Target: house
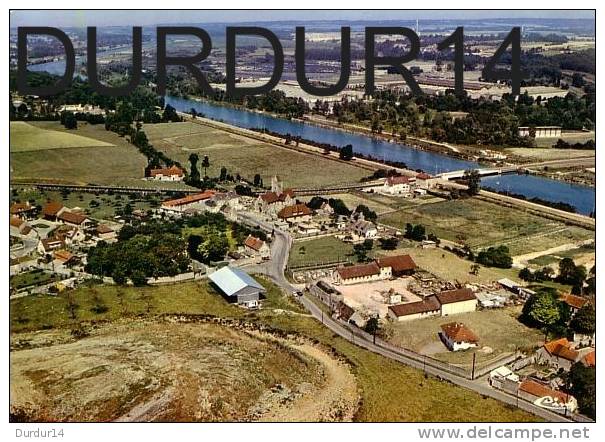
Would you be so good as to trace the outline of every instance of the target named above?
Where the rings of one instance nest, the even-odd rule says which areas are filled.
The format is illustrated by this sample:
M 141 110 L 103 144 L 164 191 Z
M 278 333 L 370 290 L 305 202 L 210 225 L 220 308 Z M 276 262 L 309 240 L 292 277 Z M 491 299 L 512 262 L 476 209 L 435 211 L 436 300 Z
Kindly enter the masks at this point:
M 526 379 L 519 385 L 518 392 L 518 397 L 529 401 L 540 407 L 559 412 L 574 412 L 577 408 L 577 400 L 571 395 L 551 388 L 532 379 Z
M 441 325 L 441 331 L 440 335 L 447 348 L 451 351 L 459 351 L 477 347 L 478 339 L 476 335 L 467 327 L 463 323 L 453 322 Z
M 57 261 L 61 264 L 65 266 L 69 265 L 73 263 L 77 260 L 77 257 L 70 252 L 66 250 L 62 249 L 58 249 L 53 252 L 53 259 Z
M 72 244 L 80 242 L 84 240 L 86 236 L 83 230 L 71 225 L 64 224 L 57 227 L 57 228 L 52 231 L 52 237 L 63 240 L 67 244 Z
M 270 258 L 270 248 L 265 241 L 251 235 L 249 235 L 244 242 L 244 248 L 246 252 L 252 255 L 258 255 L 262 257 L 260 258 L 266 259 Z
M 337 304 L 335 311 L 335 315 L 337 318 L 342 320 L 346 322 L 349 322 L 350 318 L 355 314 L 355 309 L 354 309 L 348 305 L 341 301 Z
M 389 256 L 381 257 L 376 260 L 378 264 L 381 268 L 386 267 L 391 267 L 391 273 L 393 277 L 399 277 L 408 275 L 412 275 L 416 271 L 417 266 L 410 255 L 397 255 L 395 256 Z
M 589 302 L 588 298 L 583 297 L 569 294 L 565 294 L 561 296 L 561 300 L 569 306 L 572 316 L 574 315 L 583 307 Z
M 23 219 L 15 216 L 11 216 L 10 221 L 10 233 L 17 236 L 20 235 L 27 236 L 33 231 L 31 226 Z
M 205 200 L 208 200 L 214 196 L 216 192 L 212 190 L 207 190 L 203 192 L 190 195 L 184 197 L 165 201 L 161 204 L 160 211 L 169 214 L 181 214 L 188 209 L 203 209 Z
M 441 306 L 441 316 L 446 316 L 450 315 L 475 311 L 477 306 L 477 299 L 471 290 L 465 287 L 464 289 L 460 289 L 445 291 L 439 293 L 435 295 L 437 298 Z
M 9 210 L 11 216 L 17 217 L 25 220 L 33 218 L 37 212 L 37 208 L 28 201 L 22 203 L 14 203 L 10 206 Z
M 52 237 L 54 238 L 49 238 L 43 239 L 39 241 L 37 249 L 40 254 L 46 254 L 50 253 L 55 250 L 65 247 L 65 242 L 61 239 Z
M 396 321 L 405 321 L 440 315 L 441 309 L 439 302 L 435 296 L 430 296 L 420 301 L 402 304 L 388 306 L 388 317 Z
M 311 220 L 312 210 L 304 204 L 293 204 L 295 205 L 286 206 L 281 209 L 277 214 L 278 218 L 288 222 L 289 223 L 307 222 Z
M 211 281 L 222 291 L 230 302 L 234 302 L 241 306 L 248 308 L 257 308 L 260 304 L 260 296 L 266 292 L 265 288 L 242 269 L 225 266 L 218 270 L 208 276 Z
M 416 187 L 419 189 L 430 190 L 435 184 L 439 180 L 426 173 L 422 172 L 416 175 L 415 179 Z
M 581 360 L 582 364 L 586 366 L 587 367 L 596 367 L 596 350 L 592 350 L 584 356 Z
M 350 233 L 358 238 L 363 239 L 373 239 L 378 235 L 378 231 L 376 225 L 372 222 L 364 220 L 362 216 L 361 218 L 351 223 L 348 229 Z
M 57 215 L 57 220 L 65 224 L 78 227 L 86 227 L 90 222 L 86 216 L 82 214 L 68 211 L 64 210 Z
M 530 137 L 533 135 L 534 138 L 556 138 L 561 136 L 561 126 L 541 126 L 529 127 L 523 126 L 518 128 L 518 133 L 520 137 Z M 533 131 L 535 135 L 532 134 Z
M 45 204 L 42 208 L 42 215 L 44 219 L 51 221 L 57 221 L 58 216 L 65 208 L 62 203 L 54 201 L 50 201 Z
M 385 181 L 381 192 L 393 195 L 401 195 L 410 196 L 412 191 L 412 182 L 415 180 L 406 176 L 389 176 Z
M 96 227 L 95 232 L 96 236 L 100 239 L 105 241 L 109 241 L 114 240 L 118 237 L 115 231 L 105 224 L 100 224 Z
M 549 366 L 568 371 L 574 363 L 579 362 L 583 355 L 572 347 L 570 342 L 565 338 L 561 338 L 556 340 L 545 343 L 536 353 L 536 362 L 542 364 L 546 364 Z M 587 352 L 582 353 L 586 354 Z
M 275 215 L 282 209 L 295 203 L 294 197 L 295 195 L 292 189 L 287 189 L 283 191 L 280 190 L 267 192 L 259 196 L 255 202 L 255 210 L 259 212 Z
M 173 165 L 167 168 L 157 168 L 149 170 L 150 178 L 154 180 L 165 181 L 182 181 L 184 178 L 184 170 L 175 165 Z

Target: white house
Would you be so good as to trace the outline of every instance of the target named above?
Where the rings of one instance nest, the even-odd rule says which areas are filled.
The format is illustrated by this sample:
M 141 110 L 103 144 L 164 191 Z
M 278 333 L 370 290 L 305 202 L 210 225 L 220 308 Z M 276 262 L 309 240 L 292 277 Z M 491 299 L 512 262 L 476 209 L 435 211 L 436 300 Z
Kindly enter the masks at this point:
M 412 179 L 406 176 L 391 176 L 386 179 L 382 189 L 383 193 L 394 195 L 399 195 L 410 196 L 412 191 Z
M 244 247 L 246 252 L 252 255 L 259 255 L 261 258 L 266 259 L 270 258 L 270 248 L 265 241 L 251 235 L 249 235 L 244 242 Z
M 184 171 L 176 165 L 166 168 L 156 168 L 150 170 L 150 178 L 154 180 L 163 181 L 182 181 L 184 178 Z
M 378 233 L 377 226 L 373 223 L 362 218 L 351 223 L 348 229 L 350 233 L 358 238 L 363 239 L 372 239 L 377 237 Z
M 467 350 L 467 349 L 477 347 L 478 339 L 474 333 L 462 323 L 454 322 L 442 325 L 441 326 L 441 337 L 444 343 L 450 351 L 454 351 Z

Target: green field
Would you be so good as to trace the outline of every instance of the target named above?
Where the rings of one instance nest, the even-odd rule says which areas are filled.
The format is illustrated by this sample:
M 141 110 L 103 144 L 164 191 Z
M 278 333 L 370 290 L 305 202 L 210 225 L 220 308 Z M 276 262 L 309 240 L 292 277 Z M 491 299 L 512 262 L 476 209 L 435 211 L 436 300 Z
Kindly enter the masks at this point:
M 414 206 L 378 217 L 380 222 L 400 229 L 405 228 L 405 223 L 423 224 L 429 233 L 434 233 L 440 238 L 466 244 L 475 249 L 496 245 L 508 245 L 512 255 L 515 255 L 544 250 L 552 247 L 594 237 L 594 233 L 588 230 L 563 224 L 521 211 L 474 199 L 461 199 Z
M 165 187 L 184 188 L 184 184 L 179 183 L 142 181 L 147 160 L 138 150 L 125 139 L 110 131 L 106 131 L 103 125 L 91 125 L 79 122 L 78 129 L 68 131 L 56 121 L 49 122 L 33 122 L 21 128 L 20 145 L 28 144 L 30 148 L 25 150 L 14 148 L 12 137 L 10 158 L 11 180 L 18 181 L 30 181 L 73 184 L 94 184 L 124 186 L 149 187 L 161 186 Z M 73 140 L 60 148 L 49 148 L 45 141 L 46 137 L 53 139 Z M 44 138 L 39 137 L 40 133 L 46 134 Z M 74 140 L 81 140 L 81 145 Z
M 465 313 L 447 317 L 438 317 L 395 323 L 391 324 L 392 334 L 391 342 L 397 345 L 411 349 L 451 363 L 466 366 L 471 366 L 474 352 L 478 364 L 485 363 L 504 353 L 511 353 L 518 349 L 531 351 L 544 342 L 544 336 L 542 332 L 536 329 L 532 329 L 519 322 L 517 318 L 520 313 L 520 308 L 504 308 Z M 441 325 L 453 321 L 461 322 L 471 329 L 477 336 L 479 340 L 478 348 L 465 351 L 449 352 L 438 336 Z M 489 347 L 489 352 L 481 351 L 483 347 Z
M 321 238 L 294 242 L 291 249 L 288 265 L 293 266 L 309 265 L 320 264 L 325 262 L 344 261 L 348 260 L 352 262 L 356 262 L 355 256 L 351 256 L 353 252 L 353 245 L 342 241 L 332 236 L 329 236 Z
M 77 327 L 84 321 L 84 327 L 90 326 L 90 321 L 104 321 L 129 316 L 152 316 L 167 312 L 217 315 L 226 318 L 241 318 L 266 325 L 278 331 L 304 335 L 334 351 L 348 361 L 356 377 L 362 400 L 354 420 L 371 422 L 386 421 L 411 422 L 416 421 L 472 422 L 477 421 L 538 421 L 537 417 L 504 405 L 496 401 L 431 377 L 425 377 L 422 372 L 366 351 L 335 336 L 317 321 L 306 315 L 296 314 L 301 309 L 287 299 L 282 297 L 274 287 L 270 288 L 265 309 L 255 312 L 248 312 L 228 304 L 204 283 L 189 283 L 180 285 L 152 288 L 120 288 L 115 286 L 84 288 L 55 297 L 45 296 L 32 296 L 11 301 L 11 326 L 13 341 L 20 342 L 20 335 L 14 332 L 59 327 Z M 100 297 L 109 310 L 105 313 L 99 314 L 91 312 L 93 305 L 92 296 Z M 75 320 L 71 320 L 68 314 L 66 298 L 72 295 L 77 306 Z M 284 314 L 282 310 L 292 310 L 295 314 Z M 456 404 L 455 408 L 443 404 Z
M 35 151 L 40 150 L 57 149 L 79 147 L 110 147 L 114 145 L 112 144 L 77 134 L 77 130 L 68 132 L 44 129 L 24 122 L 17 121 L 15 122 L 10 122 L 10 152 L 16 152 Z
M 361 178 L 371 174 L 367 170 L 351 165 L 325 159 L 320 156 L 298 152 L 227 132 L 197 123 L 185 122 L 187 123 L 171 123 L 169 128 L 164 129 L 165 124 L 157 125 L 144 125 L 143 129 L 154 146 L 187 167 L 189 155 L 195 152 L 201 157 L 208 155 L 210 161 L 209 176 L 217 176 L 220 172 L 221 167 L 225 166 L 232 175 L 238 174 L 250 180 L 258 173 L 263 179 L 265 186 L 269 184 L 272 177 L 277 174 L 284 182 L 285 186 L 294 187 L 302 187 L 323 186 L 359 182 Z

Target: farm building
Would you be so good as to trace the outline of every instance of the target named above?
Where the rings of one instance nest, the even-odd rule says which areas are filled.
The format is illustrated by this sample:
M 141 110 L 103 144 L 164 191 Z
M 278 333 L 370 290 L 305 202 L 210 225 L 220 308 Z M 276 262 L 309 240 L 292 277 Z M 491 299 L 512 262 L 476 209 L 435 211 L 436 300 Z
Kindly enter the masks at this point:
M 520 137 L 545 138 L 553 138 L 561 136 L 561 126 L 538 126 L 534 127 L 518 127 L 518 133 Z
M 388 317 L 396 321 L 405 321 L 440 315 L 440 306 L 439 302 L 435 296 L 430 296 L 420 301 L 402 304 L 394 305 L 388 307 Z
M 530 401 L 543 408 L 550 409 L 554 411 L 562 412 L 566 410 L 573 413 L 577 408 L 577 400 L 571 395 L 551 388 L 536 381 L 528 378 L 519 385 L 518 394 L 520 398 Z
M 86 227 L 90 222 L 86 216 L 79 213 L 72 212 L 64 210 L 59 213 L 57 217 L 58 221 L 68 225 L 79 227 Z
M 222 291 L 230 302 L 234 302 L 241 306 L 248 308 L 257 308 L 260 303 L 260 297 L 266 291 L 262 285 L 244 271 L 240 269 L 226 266 L 209 275 L 209 279 Z
M 312 210 L 304 204 L 293 204 L 295 205 L 285 206 L 277 213 L 277 217 L 290 223 L 295 222 L 307 222 L 311 220 Z
M 444 316 L 475 311 L 477 306 L 477 299 L 471 290 L 467 288 L 459 289 L 446 291 L 436 294 L 436 296 L 441 306 L 441 315 Z
M 400 255 L 378 258 L 370 263 L 341 267 L 336 270 L 334 274 L 334 279 L 336 283 L 344 285 L 388 279 L 394 277 L 413 274 L 417 266 L 409 255 Z
M 536 353 L 536 362 L 543 363 L 556 368 L 568 371 L 574 363 L 578 362 L 584 358 L 591 350 L 590 348 L 579 350 L 574 349 L 571 343 L 565 338 L 561 338 L 556 340 L 545 343 Z
M 42 214 L 44 219 L 51 221 L 56 221 L 58 216 L 65 208 L 61 202 L 51 201 L 47 203 L 42 207 Z
M 206 191 L 181 198 L 164 201 L 159 209 L 165 213 L 180 213 L 184 212 L 188 209 L 204 209 L 204 202 L 215 196 L 216 192 L 211 190 L 206 190 Z
M 477 347 L 478 339 L 476 335 L 467 327 L 463 323 L 454 322 L 441 325 L 441 331 L 440 335 L 444 343 L 450 351 L 454 351 L 467 350 L 467 349 Z

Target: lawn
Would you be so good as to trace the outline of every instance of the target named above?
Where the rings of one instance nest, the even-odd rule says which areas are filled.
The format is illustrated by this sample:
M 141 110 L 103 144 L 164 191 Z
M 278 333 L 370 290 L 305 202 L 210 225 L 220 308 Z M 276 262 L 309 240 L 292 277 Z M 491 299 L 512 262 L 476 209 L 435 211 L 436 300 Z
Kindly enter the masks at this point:
M 517 320 L 520 313 L 520 307 L 478 311 L 446 317 L 436 317 L 404 322 L 394 322 L 390 327 L 393 333 L 390 341 L 394 344 L 414 350 L 451 363 L 467 366 L 471 366 L 474 352 L 479 365 L 505 353 L 511 353 L 518 349 L 525 349 L 530 350 L 542 344 L 545 338 L 541 331 L 527 327 Z M 441 331 L 440 325 L 455 321 L 460 322 L 471 329 L 479 339 L 479 346 L 474 350 L 450 352 L 441 341 L 437 333 Z M 482 351 L 483 347 L 488 347 L 493 351 L 489 352 Z
M 18 274 L 10 277 L 10 287 L 17 290 L 23 288 L 33 285 L 39 285 L 46 284 L 51 282 L 55 279 L 50 273 L 44 272 L 40 270 L 35 270 L 27 272 Z
M 110 147 L 114 145 L 97 139 L 79 135 L 76 130 L 68 132 L 45 129 L 23 122 L 15 121 L 17 122 L 10 122 L 10 152 L 19 152 L 69 148 L 78 147 L 82 148 L 87 147 Z
M 190 313 L 242 318 L 263 323 L 277 330 L 304 335 L 332 349 L 350 363 L 357 380 L 362 400 L 355 420 L 371 422 L 390 421 L 408 422 L 419 421 L 467 422 L 484 421 L 539 421 L 537 417 L 502 404 L 496 401 L 431 377 L 425 377 L 422 372 L 366 351 L 334 335 L 317 321 L 305 315 L 288 314 L 268 308 L 255 312 L 248 312 L 228 304 L 205 283 L 188 283 L 178 285 L 153 288 L 119 288 L 111 286 L 99 286 L 79 289 L 73 292 L 79 306 L 77 322 L 96 320 L 110 320 L 129 315 L 148 315 L 146 307 L 150 306 L 149 315 L 165 313 Z M 55 297 L 35 296 L 11 300 L 11 332 L 57 327 L 69 327 L 73 324 L 66 312 L 66 294 Z M 267 307 L 290 310 L 297 310 L 290 300 L 269 287 Z M 90 312 L 94 290 L 109 308 L 108 312 L 101 314 Z M 120 304 L 118 292 L 124 300 Z M 457 404 L 453 408 L 443 404 Z
M 316 264 L 324 262 L 344 261 L 348 260 L 355 262 L 355 257 L 351 255 L 353 251 L 353 245 L 342 241 L 332 236 L 329 236 L 321 238 L 294 242 L 290 251 L 289 266 L 296 266 Z
M 188 166 L 190 153 L 197 153 L 201 158 L 207 154 L 211 163 L 207 173 L 211 176 L 218 176 L 223 165 L 233 175 L 239 174 L 247 179 L 252 180 L 255 174 L 260 174 L 265 184 L 269 184 L 272 177 L 278 174 L 287 187 L 308 187 L 355 183 L 369 174 L 367 170 L 348 164 L 326 159 L 316 155 L 299 152 L 277 146 L 195 123 L 171 123 L 179 125 L 177 129 L 167 128 L 167 134 L 154 125 L 144 125 L 143 130 L 147 132 L 153 146 L 165 152 L 168 156 Z
M 463 242 L 475 249 L 496 245 L 508 245 L 512 256 L 541 250 L 593 237 L 594 233 L 585 229 L 569 226 L 518 210 L 500 206 L 496 204 L 475 199 L 458 199 L 460 200 L 444 201 L 410 207 L 378 217 L 380 222 L 400 229 L 404 228 L 406 223 L 423 224 L 429 233 L 434 233 L 440 238 L 456 242 Z
M 34 134 L 42 131 L 44 137 L 32 137 L 29 141 L 30 149 L 17 149 L 11 140 L 10 164 L 12 181 L 33 181 L 57 183 L 117 185 L 144 187 L 152 187 L 156 186 L 182 188 L 186 186 L 181 183 L 142 181 L 147 163 L 145 156 L 123 138 L 112 132 L 106 131 L 103 125 L 92 125 L 80 123 L 78 129 L 68 131 L 58 122 L 34 122 L 27 125 L 22 131 L 27 133 L 33 130 Z M 46 138 L 54 139 L 83 140 L 81 145 L 75 142 L 66 143 L 62 148 L 49 147 L 46 143 Z

